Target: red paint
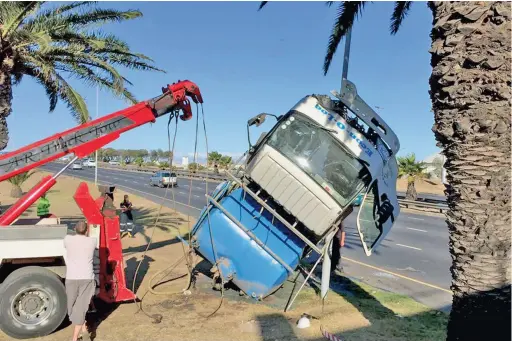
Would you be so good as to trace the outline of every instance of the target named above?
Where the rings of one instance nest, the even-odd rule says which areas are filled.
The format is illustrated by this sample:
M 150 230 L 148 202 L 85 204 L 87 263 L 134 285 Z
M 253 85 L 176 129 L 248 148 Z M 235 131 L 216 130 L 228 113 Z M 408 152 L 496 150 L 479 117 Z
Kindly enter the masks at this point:
M 77 189 L 74 196 L 75 201 L 82 211 L 89 225 L 91 224 L 100 225 L 99 251 L 100 263 L 100 290 L 98 297 L 108 303 L 121 302 L 135 299 L 136 295 L 126 287 L 124 264 L 120 234 L 119 218 L 115 209 L 104 206 L 105 198 L 101 196 L 95 200 L 91 196 L 86 182 L 82 182 Z

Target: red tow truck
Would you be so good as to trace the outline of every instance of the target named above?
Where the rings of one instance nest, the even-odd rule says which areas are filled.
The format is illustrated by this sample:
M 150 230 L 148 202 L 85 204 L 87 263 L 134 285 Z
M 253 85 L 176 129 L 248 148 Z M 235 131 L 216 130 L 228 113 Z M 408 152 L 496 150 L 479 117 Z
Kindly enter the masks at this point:
M 86 123 L 0 156 L 0 182 L 70 154 L 74 157 L 56 174 L 44 177 L 40 182 L 0 216 L 0 329 L 12 338 L 22 339 L 47 335 L 53 332 L 63 321 L 66 316 L 66 298 L 64 284 L 65 269 L 63 239 L 68 233 L 68 226 L 60 223 L 60 218 L 53 216 L 31 224 L 19 218 L 34 202 L 55 185 L 59 176 L 77 160 L 87 156 L 116 139 L 125 132 L 154 121 L 159 117 L 170 114 L 170 120 L 180 118 L 186 122 L 192 117 L 191 102 L 203 103 L 201 92 L 196 84 L 187 80 L 177 82 L 162 88 L 162 94 L 122 110 Z M 87 184 L 83 182 L 77 188 L 74 199 L 81 210 L 89 226 L 89 234 L 98 240 L 95 270 L 97 277 L 97 297 L 106 302 L 121 302 L 135 299 L 135 294 L 126 287 L 119 222 L 113 202 L 113 186 L 99 186 L 101 196 L 96 199 L 91 198 Z

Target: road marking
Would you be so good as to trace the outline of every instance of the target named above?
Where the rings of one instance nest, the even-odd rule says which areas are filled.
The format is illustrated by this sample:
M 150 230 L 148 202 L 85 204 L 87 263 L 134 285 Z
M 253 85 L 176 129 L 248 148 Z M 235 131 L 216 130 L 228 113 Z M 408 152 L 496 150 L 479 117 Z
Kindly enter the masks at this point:
M 196 197 L 200 198 L 202 196 L 196 195 L 193 196 Z
M 187 194 L 184 192 L 177 192 L 181 194 Z
M 201 187 L 194 187 L 197 189 L 201 189 L 201 190 L 205 188 Z
M 390 274 L 398 277 L 404 279 L 417 283 L 448 293 L 451 294 L 453 293 L 451 291 L 435 285 L 425 282 L 406 276 L 396 273 L 368 264 L 361 262 L 342 256 L 341 258 L 359 265 L 363 266 L 376 270 Z
M 407 216 L 407 218 L 417 220 L 423 221 L 425 219 L 421 218 L 418 218 Z
M 426 232 L 424 233 L 428 232 L 428 231 L 420 229 L 412 228 L 407 227 L 407 229 L 413 230 L 421 232 Z
M 413 249 L 423 251 L 421 250 L 423 249 L 419 248 L 414 247 L 401 244 L 394 244 L 398 246 L 399 246 Z

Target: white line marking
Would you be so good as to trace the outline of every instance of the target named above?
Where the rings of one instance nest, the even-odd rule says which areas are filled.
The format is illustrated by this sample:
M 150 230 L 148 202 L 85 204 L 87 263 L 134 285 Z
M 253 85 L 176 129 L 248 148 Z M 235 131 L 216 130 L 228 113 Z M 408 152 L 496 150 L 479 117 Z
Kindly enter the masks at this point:
M 204 188 L 200 187 L 194 187 L 197 189 L 201 189 L 202 190 Z
M 196 197 L 200 198 L 202 196 L 196 195 L 193 196 Z
M 423 250 L 420 248 L 418 248 L 414 247 L 401 244 L 395 244 L 398 246 L 409 248 L 421 251 Z
M 419 218 L 411 217 L 407 216 L 407 218 L 417 220 L 423 221 L 424 219 L 423 218 Z
M 177 192 L 181 194 L 187 194 L 184 192 Z
M 428 232 L 428 231 L 420 229 L 413 228 L 409 228 L 409 226 L 407 229 L 418 231 L 423 232 Z

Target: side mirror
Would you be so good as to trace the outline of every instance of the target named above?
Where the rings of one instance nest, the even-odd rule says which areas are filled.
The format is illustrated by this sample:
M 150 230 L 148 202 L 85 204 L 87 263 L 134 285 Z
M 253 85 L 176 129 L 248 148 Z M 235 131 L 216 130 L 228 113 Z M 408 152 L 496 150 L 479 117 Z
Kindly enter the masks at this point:
M 247 124 L 250 126 L 254 125 L 259 126 L 265 121 L 267 114 L 263 113 L 261 113 L 252 118 L 248 120 Z

